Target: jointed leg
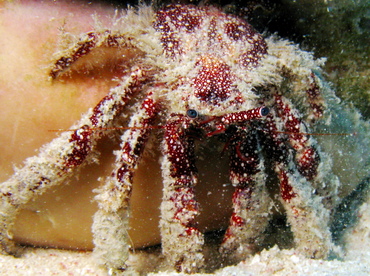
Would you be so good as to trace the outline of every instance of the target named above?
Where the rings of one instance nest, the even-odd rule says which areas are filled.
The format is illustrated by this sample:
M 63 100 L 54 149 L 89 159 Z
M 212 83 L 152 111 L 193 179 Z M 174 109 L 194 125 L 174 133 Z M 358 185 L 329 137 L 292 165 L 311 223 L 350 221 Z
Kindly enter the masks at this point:
M 114 48 L 121 48 L 122 51 L 124 51 L 125 61 L 129 62 L 130 59 L 138 55 L 139 51 L 129 43 L 129 39 L 123 35 L 119 35 L 113 34 L 109 31 L 99 33 L 97 32 L 90 32 L 83 35 L 78 42 L 69 49 L 66 50 L 59 53 L 61 57 L 57 59 L 50 71 L 50 77 L 53 79 L 57 78 L 61 74 L 66 71 L 79 59 L 87 55 L 94 49 L 99 47 Z
M 65 132 L 51 142 L 40 149 L 40 153 L 36 156 L 26 159 L 24 167 L 17 170 L 11 178 L 5 182 L 0 184 L 0 240 L 2 252 L 16 254 L 17 248 L 13 242 L 11 231 L 19 206 L 25 204 L 34 197 L 41 194 L 46 191 L 49 187 L 60 184 L 70 176 L 80 166 L 92 160 L 91 155 L 97 142 L 103 133 L 105 128 L 111 127 L 113 118 L 119 113 L 130 98 L 132 94 L 142 88 L 143 83 L 147 82 L 150 77 L 148 72 L 140 69 L 136 69 L 122 81 L 121 85 L 111 90 L 109 94 L 92 110 L 83 115 L 79 122 L 72 126 L 73 132 Z
M 99 205 L 99 209 L 95 215 L 92 229 L 94 235 L 95 253 L 103 264 L 114 272 L 120 270 L 125 270 L 125 263 L 128 258 L 130 244 L 128 235 L 129 223 L 129 204 L 132 188 L 132 181 L 134 172 L 136 168 L 143 149 L 150 133 L 151 127 L 157 113 L 157 106 L 150 94 L 142 103 L 136 115 L 131 120 L 129 126 L 133 129 L 126 131 L 122 137 L 121 149 L 115 154 L 117 155 L 116 166 L 112 174 L 106 181 L 105 185 L 96 192 L 100 193 L 96 196 Z
M 255 247 L 260 241 L 259 239 L 268 222 L 269 209 L 271 201 L 265 186 L 265 181 L 263 169 L 260 159 L 260 155 L 257 151 L 258 145 L 255 134 L 244 134 L 243 139 L 239 139 L 233 142 L 230 159 L 230 179 L 235 189 L 233 197 L 233 213 L 221 247 L 222 252 L 228 254 L 236 261 L 240 261 L 250 254 L 254 253 Z
M 301 178 L 298 172 L 294 174 L 286 171 L 283 164 L 277 164 L 275 169 L 277 172 L 280 184 L 281 201 L 286 209 L 288 223 L 289 223 L 294 234 L 294 240 L 298 251 L 310 258 L 326 258 L 332 246 L 331 240 L 331 236 L 328 225 L 329 219 L 329 212 L 323 205 L 319 196 L 313 197 L 313 191 L 312 187 L 308 181 L 301 181 Z
M 318 166 L 320 159 L 317 150 L 312 144 L 309 137 L 303 133 L 305 128 L 287 100 L 277 94 L 275 97 L 277 105 L 277 112 L 282 120 L 283 130 L 288 133 L 291 146 L 295 150 L 294 159 L 282 142 L 279 132 L 271 116 L 267 117 L 266 125 L 269 130 L 270 144 L 275 146 L 266 149 L 275 161 L 275 168 L 280 184 L 280 188 L 281 200 L 286 210 L 288 222 L 291 226 L 297 249 L 308 257 L 315 258 L 325 258 L 331 247 L 331 237 L 328 226 L 329 222 L 329 211 L 325 208 L 321 191 L 317 190 L 315 195 L 314 189 L 317 189 L 323 180 L 319 175 Z M 296 162 L 296 166 L 290 165 Z
M 164 254 L 172 264 L 174 264 L 177 270 L 187 273 L 197 272 L 199 268 L 203 266 L 204 262 L 202 251 L 204 241 L 203 236 L 196 227 L 195 223 L 195 219 L 199 212 L 198 204 L 195 198 L 194 189 L 197 182 L 197 174 L 194 157 L 194 147 L 192 139 L 187 136 L 187 117 L 183 116 L 179 116 L 171 119 L 166 126 L 164 146 L 164 158 L 162 166 L 164 181 L 164 193 L 161 208 L 161 223 L 162 249 Z
M 320 88 L 318 84 L 315 76 L 312 72 L 309 78 L 309 84 L 310 88 L 306 90 L 307 100 L 309 104 L 310 110 L 311 111 L 309 114 L 308 120 L 310 120 L 313 122 L 322 117 L 324 112 L 325 106 L 324 100 L 321 94 Z

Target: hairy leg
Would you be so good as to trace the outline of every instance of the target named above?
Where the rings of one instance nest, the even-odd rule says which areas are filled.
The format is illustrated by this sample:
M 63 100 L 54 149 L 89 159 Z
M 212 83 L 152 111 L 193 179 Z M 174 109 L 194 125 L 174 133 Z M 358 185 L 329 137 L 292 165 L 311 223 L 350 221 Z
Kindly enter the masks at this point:
M 162 164 L 163 176 L 164 180 L 163 199 L 161 207 L 161 221 L 162 249 L 164 254 L 175 267 L 177 271 L 188 273 L 195 272 L 204 265 L 204 261 L 202 252 L 204 243 L 203 234 L 199 231 L 195 222 L 195 218 L 199 215 L 199 205 L 195 197 L 195 187 L 198 181 L 197 170 L 195 166 L 194 147 L 194 142 L 187 134 L 187 117 L 174 115 L 165 126 L 165 137 L 163 145 L 164 149 L 164 158 Z
M 245 134 L 244 131 L 237 131 L 236 135 L 242 135 L 231 144 L 232 150 L 230 154 L 230 180 L 235 189 L 233 197 L 233 213 L 221 247 L 221 252 L 226 254 L 235 261 L 239 261 L 244 259 L 249 255 L 255 253 L 255 248 L 260 241 L 261 234 L 267 225 L 269 217 L 269 211 L 271 200 L 269 196 L 265 185 L 264 168 L 258 148 L 259 148 L 255 133 Z
M 122 270 L 126 269 L 126 262 L 128 258 L 129 249 L 131 246 L 128 234 L 130 210 L 130 200 L 132 192 L 132 188 L 133 176 L 150 133 L 153 122 L 157 114 L 157 105 L 149 94 L 138 109 L 136 115 L 132 117 L 129 125 L 132 129 L 126 131 L 121 138 L 122 141 L 120 150 L 116 152 L 116 159 L 115 168 L 111 176 L 106 179 L 104 186 L 98 189 L 96 198 L 98 202 L 99 209 L 94 216 L 94 222 L 92 228 L 94 235 L 95 253 L 98 257 L 100 262 L 113 271 Z

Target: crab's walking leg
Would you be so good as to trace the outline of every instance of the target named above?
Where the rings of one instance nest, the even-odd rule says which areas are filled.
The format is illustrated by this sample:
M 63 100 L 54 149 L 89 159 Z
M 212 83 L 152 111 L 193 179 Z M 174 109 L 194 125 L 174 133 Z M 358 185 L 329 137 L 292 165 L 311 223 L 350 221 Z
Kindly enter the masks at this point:
M 23 168 L 17 169 L 13 176 L 8 180 L 0 185 L 0 234 L 1 252 L 7 253 L 17 254 L 17 248 L 12 239 L 11 229 L 13 225 L 19 206 L 25 204 L 34 197 L 43 193 L 51 186 L 60 184 L 67 178 L 73 174 L 75 168 L 93 159 L 90 153 L 94 151 L 94 147 L 104 131 L 102 129 L 108 128 L 112 126 L 112 122 L 116 115 L 120 113 L 132 94 L 141 89 L 143 84 L 150 78 L 148 72 L 140 69 L 136 69 L 122 81 L 120 85 L 112 89 L 108 95 L 102 99 L 96 107 L 88 112 L 71 128 L 75 131 L 64 132 L 60 136 L 44 146 L 40 149 L 40 153 L 36 156 L 26 159 Z
M 325 104 L 323 98 L 321 94 L 320 88 L 315 77 L 314 73 L 311 73 L 311 74 L 309 78 L 309 84 L 310 88 L 306 90 L 307 99 L 310 107 L 311 112 L 310 113 L 307 120 L 311 120 L 313 122 L 322 117 L 324 112 L 325 106 Z
M 319 156 L 317 150 L 312 144 L 309 137 L 303 134 L 304 130 L 303 125 L 287 101 L 280 95 L 276 94 L 275 99 L 279 116 L 283 120 L 284 128 L 289 134 L 290 138 L 289 140 L 291 145 L 295 151 L 294 159 L 296 167 L 289 165 L 293 161 L 293 157 L 288 156 L 284 161 L 276 159 L 275 170 L 277 173 L 280 184 L 280 190 L 282 202 L 287 212 L 287 218 L 294 234 L 294 238 L 297 249 L 308 257 L 315 258 L 325 258 L 332 247 L 331 236 L 329 229 L 329 210 L 325 208 L 322 197 L 318 190 L 316 196 L 314 189 L 319 185 L 314 182 L 323 181 L 319 174 Z M 276 135 L 272 134 L 269 137 L 275 137 L 275 143 L 278 148 L 282 143 L 278 140 Z M 275 132 L 276 127 L 271 120 L 269 124 L 270 131 Z
M 195 198 L 194 189 L 197 182 L 197 171 L 195 166 L 194 149 L 193 140 L 188 136 L 187 131 L 188 126 L 187 117 L 174 115 L 166 125 L 164 145 L 164 159 L 162 165 L 163 175 L 164 179 L 163 200 L 161 207 L 161 222 L 162 248 L 164 254 L 172 264 L 174 264 L 177 270 L 188 273 L 196 272 L 204 263 L 202 249 L 204 241 L 203 236 L 196 227 L 195 222 L 195 218 L 199 212 L 198 204 Z
M 235 189 L 232 200 L 233 204 L 233 212 L 230 220 L 230 224 L 225 234 L 225 236 L 220 248 L 221 252 L 228 254 L 234 261 L 240 261 L 250 254 L 254 253 L 255 247 L 261 240 L 259 239 L 268 222 L 268 216 L 271 200 L 266 189 L 265 184 L 264 169 L 257 149 L 259 148 L 255 132 L 247 134 L 244 133 L 236 136 L 242 138 L 236 140 L 230 145 L 232 149 L 230 157 L 230 180 Z
M 281 164 L 276 164 L 275 171 L 277 172 L 280 183 L 281 200 L 286 210 L 288 223 L 289 223 L 294 234 L 295 248 L 309 258 L 326 258 L 332 246 L 331 241 L 331 236 L 328 225 L 329 219 L 329 212 L 323 205 L 320 197 L 314 197 L 312 187 L 308 181 L 303 181 L 298 173 L 291 173 L 286 170 L 285 166 Z
M 94 49 L 100 47 L 115 48 L 119 48 L 125 53 L 121 53 L 125 56 L 125 60 L 129 61 L 131 57 L 133 57 L 137 55 L 139 51 L 129 43 L 130 39 L 122 35 L 113 34 L 108 30 L 104 32 L 89 32 L 83 35 L 78 42 L 69 49 L 64 51 L 60 53 L 61 57 L 57 59 L 50 71 L 50 75 L 52 79 L 56 78 L 65 71 L 66 71 L 79 59 L 87 55 Z
M 150 92 L 141 105 L 135 116 L 131 120 L 129 126 L 131 129 L 126 131 L 122 137 L 121 149 L 116 152 L 116 161 L 115 168 L 112 174 L 106 181 L 104 186 L 96 191 L 99 193 L 96 197 L 99 208 L 94 217 L 93 227 L 94 241 L 95 246 L 94 251 L 100 260 L 105 266 L 113 271 L 123 270 L 127 269 L 125 263 L 128 258 L 130 244 L 128 235 L 129 223 L 129 204 L 132 187 L 132 183 L 133 175 L 146 142 L 149 136 L 152 125 L 157 113 L 157 106 Z

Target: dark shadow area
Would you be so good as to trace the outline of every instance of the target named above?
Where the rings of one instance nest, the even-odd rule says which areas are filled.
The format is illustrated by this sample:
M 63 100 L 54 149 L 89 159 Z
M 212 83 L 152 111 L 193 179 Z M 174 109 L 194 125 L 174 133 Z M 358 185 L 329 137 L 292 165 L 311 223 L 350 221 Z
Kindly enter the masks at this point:
M 360 218 L 358 216 L 358 211 L 360 207 L 364 202 L 368 196 L 369 193 L 370 177 L 363 180 L 357 187 L 355 190 L 342 200 L 341 204 L 335 209 L 333 216 L 332 224 L 330 228 L 332 233 L 333 241 L 337 244 L 343 244 L 342 240 L 345 234 L 350 228 L 354 227 Z

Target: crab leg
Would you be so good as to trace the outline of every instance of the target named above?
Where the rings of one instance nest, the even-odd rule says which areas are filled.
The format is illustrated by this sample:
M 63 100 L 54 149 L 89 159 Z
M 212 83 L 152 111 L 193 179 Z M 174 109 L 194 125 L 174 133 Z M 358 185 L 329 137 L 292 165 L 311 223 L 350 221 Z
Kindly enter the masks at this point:
M 292 173 L 288 172 L 283 164 L 276 164 L 275 171 L 277 172 L 280 183 L 280 191 L 283 205 L 287 213 L 287 219 L 293 232 L 297 250 L 310 258 L 326 258 L 332 246 L 331 240 L 331 236 L 328 225 L 329 221 L 329 212 L 323 205 L 321 201 L 321 197 L 312 198 L 313 190 L 308 181 L 301 181 L 300 177 L 298 172 Z
M 289 104 L 285 101 L 281 95 L 275 94 L 275 100 L 277 104 L 277 112 L 280 118 L 282 118 L 284 122 L 286 132 L 289 133 L 290 139 L 289 138 L 290 143 L 296 152 L 296 158 L 297 168 L 301 175 L 302 175 L 308 180 L 313 180 L 317 175 L 317 171 L 320 160 L 319 156 L 316 149 L 312 145 L 312 143 L 307 135 L 304 134 L 305 130 L 304 126 L 301 121 L 298 117 L 293 111 Z
M 194 190 L 197 183 L 197 170 L 195 166 L 194 149 L 194 144 L 187 132 L 189 125 L 189 120 L 186 116 L 174 115 L 166 125 L 165 129 L 164 150 L 164 159 L 162 164 L 163 176 L 164 180 L 163 199 L 161 207 L 161 223 L 162 249 L 164 254 L 175 267 L 179 271 L 187 273 L 195 272 L 204 265 L 204 261 L 202 251 L 204 241 L 202 233 L 196 228 L 195 219 L 199 212 L 198 204 L 195 198 Z
M 125 263 L 128 258 L 130 244 L 128 235 L 129 223 L 129 204 L 132 188 L 132 183 L 133 175 L 146 142 L 149 136 L 153 122 L 158 112 L 157 105 L 153 99 L 150 92 L 137 111 L 137 115 L 132 118 L 129 125 L 131 129 L 126 131 L 121 138 L 122 141 L 120 150 L 116 152 L 116 161 L 115 168 L 112 174 L 106 181 L 104 186 L 96 191 L 99 194 L 95 197 L 98 202 L 99 209 L 94 216 L 94 220 L 92 228 L 95 246 L 94 252 L 103 264 L 114 271 L 127 269 Z
M 132 57 L 138 54 L 138 50 L 137 50 L 127 41 L 131 40 L 122 35 L 111 34 L 108 30 L 104 32 L 89 32 L 82 36 L 78 42 L 71 48 L 65 51 L 61 52 L 61 57 L 55 62 L 53 67 L 50 71 L 50 78 L 55 79 L 61 74 L 69 68 L 79 59 L 87 55 L 94 49 L 98 47 L 116 48 L 120 47 L 120 48 L 124 49 L 126 59 L 128 60 Z
M 264 169 L 257 150 L 258 144 L 255 133 L 244 134 L 240 134 L 242 138 L 233 142 L 230 158 L 230 180 L 235 189 L 233 196 L 233 212 L 230 220 L 230 224 L 225 234 L 220 250 L 224 253 L 230 254 L 233 259 L 240 261 L 250 254 L 254 253 L 255 247 L 260 241 L 259 237 L 267 225 L 269 209 L 271 200 L 265 186 Z
M 331 208 L 337 199 L 334 195 L 337 195 L 337 184 L 334 180 L 324 179 L 323 174 L 324 176 L 323 170 L 331 169 L 331 164 L 322 153 L 321 156 L 317 147 L 316 147 L 314 139 L 310 136 L 305 134 L 307 131 L 306 127 L 302 122 L 297 111 L 293 108 L 289 101 L 277 93 L 275 96 L 275 101 L 277 105 L 277 114 L 283 121 L 283 129 L 289 136 L 288 140 L 295 153 L 294 158 L 299 173 L 309 182 L 319 195 L 325 197 L 323 202 L 327 208 Z M 335 175 L 331 178 L 334 179 Z
M 150 76 L 149 72 L 141 69 L 136 69 L 122 81 L 120 85 L 112 89 L 108 95 L 102 99 L 96 107 L 85 114 L 82 117 L 72 128 L 74 132 L 64 132 L 48 144 L 44 145 L 37 156 L 31 157 L 25 160 L 23 168 L 17 169 L 13 176 L 8 180 L 0 185 L 0 238 L 1 252 L 15 254 L 17 254 L 18 249 L 12 240 L 11 228 L 12 228 L 19 206 L 25 204 L 35 196 L 43 193 L 52 186 L 60 184 L 75 172 L 75 168 L 94 160 L 91 154 L 104 131 L 103 129 L 111 127 L 113 118 L 122 111 L 122 109 L 134 93 L 141 89 L 142 85 L 149 80 Z
M 329 211 L 325 207 L 322 201 L 324 199 L 320 195 L 320 190 L 316 197 L 312 197 L 315 188 L 312 184 L 320 180 L 318 168 L 319 158 L 317 150 L 313 147 L 309 138 L 303 134 L 304 127 L 299 119 L 286 100 L 280 95 L 276 94 L 275 98 L 277 105 L 277 114 L 283 119 L 284 129 L 289 133 L 291 146 L 295 149 L 295 158 L 296 167 L 290 168 L 289 164 L 292 158 L 291 156 L 286 156 L 282 159 L 275 154 L 271 154 L 275 160 L 275 168 L 280 184 L 281 201 L 285 208 L 287 213 L 287 218 L 294 234 L 294 240 L 299 251 L 312 258 L 325 258 L 332 246 L 331 241 L 331 237 L 328 225 L 329 223 Z M 283 152 L 285 151 L 284 155 L 289 155 L 285 150 L 281 148 L 283 144 L 279 139 L 277 133 L 277 128 L 270 116 L 267 120 L 268 127 L 272 134 L 270 136 L 276 146 L 275 150 Z M 303 181 L 301 176 L 304 176 Z
M 311 114 L 309 115 L 308 120 L 310 120 L 314 122 L 319 119 L 323 116 L 325 106 L 324 102 L 319 86 L 315 77 L 314 73 L 311 73 L 309 80 L 310 84 L 310 88 L 306 90 L 307 99 L 310 106 L 310 110 L 312 110 Z

